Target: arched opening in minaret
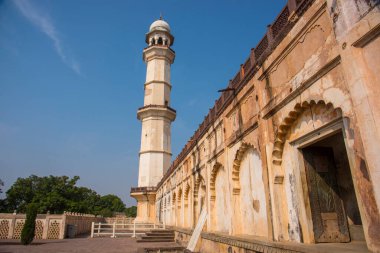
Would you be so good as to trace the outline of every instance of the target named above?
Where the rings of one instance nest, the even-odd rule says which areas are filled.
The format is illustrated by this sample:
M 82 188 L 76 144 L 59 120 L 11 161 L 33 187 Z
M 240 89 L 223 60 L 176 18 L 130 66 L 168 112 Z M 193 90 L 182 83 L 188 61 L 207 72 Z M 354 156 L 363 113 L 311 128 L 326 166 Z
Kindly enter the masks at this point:
M 163 40 L 160 36 L 157 43 L 159 45 L 163 45 Z

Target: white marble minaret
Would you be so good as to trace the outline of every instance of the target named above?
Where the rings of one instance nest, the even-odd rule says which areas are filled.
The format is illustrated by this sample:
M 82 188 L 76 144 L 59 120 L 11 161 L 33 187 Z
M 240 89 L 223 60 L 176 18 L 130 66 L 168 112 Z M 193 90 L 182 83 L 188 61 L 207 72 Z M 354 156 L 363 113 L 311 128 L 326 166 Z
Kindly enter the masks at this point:
M 170 69 L 175 57 L 175 52 L 169 47 L 173 45 L 174 38 L 171 34 L 169 24 L 161 18 L 153 22 L 146 36 L 146 42 L 148 45 L 143 52 L 143 59 L 147 65 L 146 81 L 144 85 L 145 94 L 144 97 L 144 106 L 140 108 L 137 113 L 138 119 L 142 122 L 141 145 L 139 156 L 139 169 L 138 188 L 131 188 L 131 196 L 137 200 L 138 204 L 138 209 L 137 220 L 144 221 L 153 221 L 155 216 L 154 210 L 155 198 L 155 187 L 162 178 L 164 174 L 169 167 L 171 162 L 171 122 L 175 121 L 176 113 L 170 106 L 170 94 L 171 90 L 170 75 Z
M 144 99 L 144 106 L 138 110 L 137 117 L 142 122 L 141 145 L 139 156 L 139 174 L 138 187 L 152 186 L 156 186 L 163 176 L 165 170 L 169 168 L 171 161 L 171 122 L 176 118 L 176 111 L 170 108 L 170 93 L 171 89 L 170 78 L 170 69 L 175 57 L 175 52 L 169 47 L 173 44 L 174 38 L 170 33 L 170 28 L 167 22 L 161 19 L 152 23 L 149 31 L 146 36 L 146 41 L 149 46 L 143 50 L 143 58 L 147 65 L 146 81 L 144 85 L 145 94 Z

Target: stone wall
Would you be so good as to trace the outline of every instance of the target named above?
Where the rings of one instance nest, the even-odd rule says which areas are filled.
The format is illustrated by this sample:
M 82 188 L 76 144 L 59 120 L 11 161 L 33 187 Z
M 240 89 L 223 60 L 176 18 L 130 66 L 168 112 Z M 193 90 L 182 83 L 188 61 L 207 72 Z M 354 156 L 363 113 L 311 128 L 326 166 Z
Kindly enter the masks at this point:
M 105 219 L 106 223 L 113 224 L 111 223 L 122 224 L 133 224 L 133 222 L 135 219 L 136 218 L 122 217 L 106 217 Z
M 66 212 L 60 215 L 50 214 L 37 214 L 35 233 L 35 239 L 64 239 L 67 235 L 67 225 L 71 225 L 76 226 L 76 231 L 75 235 L 90 233 L 91 229 L 91 222 L 104 222 L 104 218 L 100 217 L 96 217 L 93 215 L 74 213 Z M 26 215 L 24 214 L 18 214 L 0 213 L 0 239 L 20 239 L 22 230 L 25 223 Z
M 268 28 L 268 32 L 255 48 L 228 86 L 229 90 L 224 92 L 158 184 L 156 194 L 156 219 L 180 229 L 194 228 L 202 209 L 206 208 L 208 212 L 207 222 L 204 229 L 205 236 L 211 234 L 233 238 L 241 235 L 273 242 L 277 241 L 312 244 L 318 241 L 313 204 L 312 192 L 307 173 L 304 150 L 316 145 L 329 147 L 344 158 L 336 164 L 338 173 L 345 172 L 338 178 L 340 186 L 347 191 L 341 196 L 348 214 L 356 217 L 347 217 L 339 214 L 337 219 L 344 220 L 349 226 L 359 225 L 363 229 L 368 249 L 380 253 L 380 188 L 375 182 L 379 181 L 380 165 L 378 152 L 380 148 L 380 127 L 377 123 L 380 110 L 378 99 L 379 87 L 379 71 L 375 71 L 380 65 L 379 48 L 380 20 L 379 1 L 362 1 L 298 0 L 288 2 L 274 23 Z M 199 247 L 216 243 L 216 238 L 213 242 L 205 241 Z M 354 2 L 361 8 L 351 8 Z M 339 138 L 337 142 L 330 138 Z
M 85 234 L 89 234 L 91 231 L 91 226 L 92 222 L 98 223 L 99 222 L 106 222 L 105 218 L 101 217 L 98 217 L 90 214 L 86 214 L 74 213 L 66 212 L 62 215 L 65 217 L 65 225 L 71 225 L 75 226 L 75 236 Z M 66 233 L 67 235 L 67 230 Z

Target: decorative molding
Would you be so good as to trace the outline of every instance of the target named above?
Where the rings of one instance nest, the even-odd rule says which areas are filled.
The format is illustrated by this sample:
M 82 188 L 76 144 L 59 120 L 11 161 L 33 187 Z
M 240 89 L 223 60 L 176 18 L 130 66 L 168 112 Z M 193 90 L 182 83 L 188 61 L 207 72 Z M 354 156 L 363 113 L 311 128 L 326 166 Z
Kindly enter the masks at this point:
M 166 118 L 170 121 L 174 121 L 176 117 L 176 111 L 173 109 L 167 106 L 161 105 L 148 105 L 138 109 L 137 116 L 138 119 L 142 121 L 147 118 L 150 117 L 161 117 Z
M 139 155 L 147 153 L 162 153 L 167 154 L 171 156 L 173 154 L 170 152 L 168 152 L 164 150 L 143 150 L 145 151 L 141 151 L 140 150 Z
M 162 80 L 152 80 L 147 82 L 144 84 L 144 89 L 145 89 L 147 85 L 154 83 L 155 84 L 160 83 L 158 84 L 163 84 L 169 87 L 170 90 L 172 87 L 170 83 Z
M 241 161 L 245 153 L 249 148 L 253 148 L 254 150 L 254 146 L 251 144 L 250 144 L 243 142 L 240 147 L 237 151 L 235 155 L 235 158 L 233 162 L 232 174 L 233 186 L 233 190 L 232 190 L 234 195 L 238 195 L 240 192 L 240 169 Z
M 155 46 L 151 46 L 144 49 L 143 54 L 143 59 L 146 63 L 147 62 L 153 59 L 157 59 L 168 60 L 170 64 L 173 64 L 174 62 L 175 56 L 175 52 L 170 48 L 165 46 L 161 46 L 153 45 Z
M 282 157 L 284 145 L 286 141 L 286 136 L 290 128 L 293 124 L 304 111 L 305 109 L 309 108 L 314 105 L 321 103 L 327 107 L 328 106 L 334 107 L 331 103 L 327 103 L 323 100 L 316 101 L 312 100 L 296 104 L 293 110 L 290 111 L 286 117 L 284 117 L 277 130 L 275 136 L 274 140 L 274 144 L 272 154 L 272 164 L 274 165 L 281 166 L 282 162 Z M 334 110 L 338 110 L 335 107 Z M 282 174 L 277 176 L 283 176 Z
M 215 187 L 216 175 L 217 177 L 218 172 L 222 166 L 223 165 L 218 162 L 216 162 L 212 169 L 210 177 L 210 197 L 211 201 L 214 201 L 216 196 Z
M 318 128 L 295 139 L 289 141 L 290 144 L 299 148 L 303 148 L 305 145 L 309 145 L 313 143 L 317 139 L 321 139 L 322 137 L 326 137 L 334 134 L 342 129 L 343 129 L 343 117 L 339 117 L 327 123 Z
M 360 38 L 353 43 L 352 46 L 359 48 L 363 48 L 364 47 L 369 43 L 380 35 L 380 24 L 378 24 L 374 27 Z

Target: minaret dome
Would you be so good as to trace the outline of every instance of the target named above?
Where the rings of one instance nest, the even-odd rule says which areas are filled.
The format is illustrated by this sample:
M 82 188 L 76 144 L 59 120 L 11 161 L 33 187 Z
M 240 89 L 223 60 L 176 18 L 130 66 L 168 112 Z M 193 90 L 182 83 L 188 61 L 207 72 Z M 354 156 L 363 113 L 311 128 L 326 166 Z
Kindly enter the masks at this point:
M 161 18 L 152 23 L 150 27 L 149 31 L 146 35 L 146 43 L 150 46 L 157 46 L 155 45 L 161 46 L 165 46 L 169 47 L 173 45 L 174 39 L 170 32 L 170 27 L 168 23 Z

